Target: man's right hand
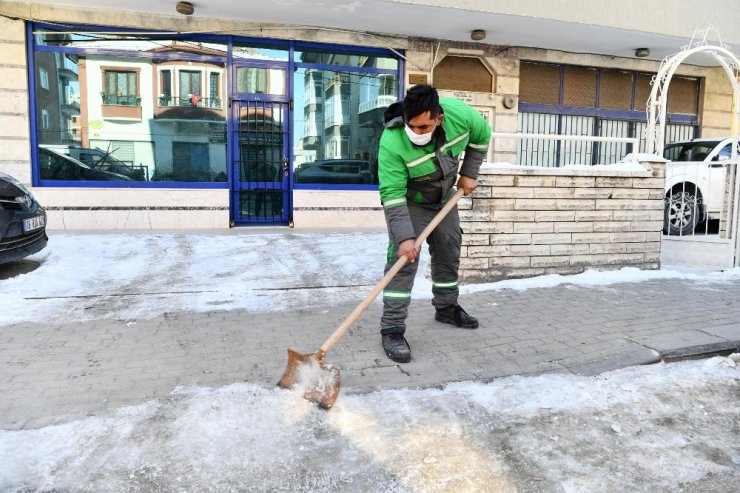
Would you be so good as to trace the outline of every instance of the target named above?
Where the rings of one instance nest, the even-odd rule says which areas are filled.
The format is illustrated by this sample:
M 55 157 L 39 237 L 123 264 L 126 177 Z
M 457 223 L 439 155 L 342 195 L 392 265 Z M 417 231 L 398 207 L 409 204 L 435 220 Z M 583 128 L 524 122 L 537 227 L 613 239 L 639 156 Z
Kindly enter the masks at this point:
M 399 252 L 398 250 L 399 257 L 405 255 L 407 258 L 409 263 L 414 263 L 419 253 L 420 248 L 415 248 L 414 245 L 415 240 L 411 239 L 402 241 L 399 245 Z

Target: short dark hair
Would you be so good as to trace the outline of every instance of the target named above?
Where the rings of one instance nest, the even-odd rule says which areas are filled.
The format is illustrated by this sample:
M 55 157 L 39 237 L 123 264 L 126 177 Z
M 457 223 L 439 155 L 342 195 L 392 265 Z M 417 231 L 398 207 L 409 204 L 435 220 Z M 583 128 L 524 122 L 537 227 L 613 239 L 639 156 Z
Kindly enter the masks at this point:
M 425 84 L 420 84 L 409 88 L 403 102 L 403 115 L 406 122 L 411 119 L 428 111 L 431 113 L 432 118 L 436 118 L 440 114 L 441 108 L 439 102 L 439 97 L 437 91 L 433 86 Z

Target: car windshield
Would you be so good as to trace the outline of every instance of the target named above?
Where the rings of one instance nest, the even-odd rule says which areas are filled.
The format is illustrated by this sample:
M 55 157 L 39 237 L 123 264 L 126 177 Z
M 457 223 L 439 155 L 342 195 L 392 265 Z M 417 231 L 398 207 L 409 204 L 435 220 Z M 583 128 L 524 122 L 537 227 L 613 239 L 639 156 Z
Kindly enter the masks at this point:
M 671 161 L 703 161 L 707 156 L 720 142 L 718 139 L 717 141 L 700 141 L 669 144 L 664 149 L 663 157 Z

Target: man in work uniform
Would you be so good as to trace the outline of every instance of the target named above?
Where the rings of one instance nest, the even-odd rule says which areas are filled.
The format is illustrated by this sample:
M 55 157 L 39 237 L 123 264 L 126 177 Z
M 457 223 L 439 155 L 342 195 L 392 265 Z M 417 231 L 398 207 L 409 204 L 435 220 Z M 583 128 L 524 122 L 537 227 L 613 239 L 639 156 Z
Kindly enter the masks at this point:
M 410 260 L 388 285 L 383 294 L 384 307 L 381 322 L 382 345 L 388 357 L 396 362 L 408 362 L 411 357 L 410 348 L 404 336 L 412 288 L 418 264 L 419 249 L 414 248 L 414 241 L 454 192 L 454 184 L 468 195 L 476 188 L 479 169 L 486 155 L 491 136 L 491 127 L 477 111 L 465 103 L 454 99 L 440 98 L 435 88 L 428 85 L 418 85 L 409 89 L 404 100 L 390 106 L 385 115 L 385 129 L 381 138 L 378 158 L 379 188 L 389 235 L 389 244 L 386 273 L 402 254 Z M 428 237 L 433 285 L 433 305 L 436 309 L 435 320 L 463 328 L 476 329 L 479 322 L 458 305 L 458 270 L 462 236 L 456 206 Z M 461 166 L 458 159 L 464 150 L 465 154 Z

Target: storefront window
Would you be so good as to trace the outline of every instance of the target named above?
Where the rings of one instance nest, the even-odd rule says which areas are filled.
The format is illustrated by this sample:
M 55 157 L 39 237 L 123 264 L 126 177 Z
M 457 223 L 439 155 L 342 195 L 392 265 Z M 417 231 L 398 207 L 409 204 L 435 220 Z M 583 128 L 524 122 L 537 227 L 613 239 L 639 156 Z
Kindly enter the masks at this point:
M 86 34 L 74 35 L 42 31 L 35 38 L 47 46 L 64 46 L 65 52 L 36 50 L 35 63 L 51 82 L 46 90 L 43 84 L 36 84 L 37 141 L 40 179 L 58 181 L 162 182 L 227 182 L 226 106 L 221 95 L 226 94 L 226 44 L 202 44 L 180 40 L 144 39 Z M 131 55 L 122 55 L 119 50 L 131 50 Z M 111 48 L 117 51 L 106 54 Z
M 186 183 L 227 183 L 230 171 L 239 181 L 237 158 L 253 160 L 252 149 L 231 146 L 232 163 L 228 162 L 227 116 L 237 117 L 235 108 L 253 103 L 286 105 L 279 123 L 283 142 L 291 142 L 280 150 L 279 164 L 285 185 L 303 187 L 377 185 L 377 145 L 383 129 L 383 112 L 399 95 L 399 61 L 380 49 L 315 48 L 303 49 L 300 41 L 245 41 L 222 36 L 201 36 L 192 40 L 179 35 L 121 32 L 110 29 L 91 31 L 58 31 L 40 26 L 33 26 L 35 132 L 37 175 L 43 185 L 75 185 L 63 182 L 103 181 L 134 186 Z
M 371 54 L 332 50 L 333 49 L 316 49 L 296 50 L 294 53 L 294 60 L 299 63 L 351 67 L 376 68 L 381 69 L 394 70 L 398 70 L 398 61 L 393 58 Z
M 236 41 L 233 44 L 233 57 L 235 61 L 244 60 L 254 61 L 256 60 L 289 62 L 289 50 L 287 44 L 276 44 L 248 43 Z
M 285 83 L 286 78 L 284 69 L 253 67 L 238 67 L 236 70 L 236 88 L 238 93 L 285 95 L 287 90 Z
M 294 180 L 296 185 L 374 185 L 378 184 L 377 165 L 378 144 L 383 128 L 383 114 L 386 108 L 398 99 L 398 80 L 396 75 L 353 71 L 349 67 L 338 70 L 299 68 L 294 75 L 295 100 L 294 123 Z

